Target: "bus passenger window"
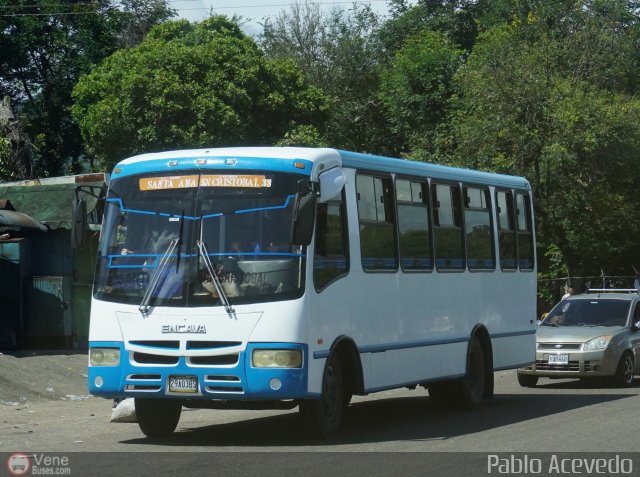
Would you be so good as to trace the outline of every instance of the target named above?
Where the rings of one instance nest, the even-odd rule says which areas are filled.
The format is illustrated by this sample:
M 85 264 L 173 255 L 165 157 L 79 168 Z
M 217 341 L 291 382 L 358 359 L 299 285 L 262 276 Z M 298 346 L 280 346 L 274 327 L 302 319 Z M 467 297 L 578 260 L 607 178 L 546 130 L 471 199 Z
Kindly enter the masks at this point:
M 517 270 L 516 242 L 516 233 L 514 215 L 515 210 L 514 205 L 513 195 L 511 191 L 497 191 L 497 210 L 499 237 L 499 245 L 500 265 L 503 270 Z
M 429 228 L 429 216 L 427 184 L 422 182 L 396 179 L 396 191 L 399 237 L 400 261 L 403 270 L 431 270 L 433 266 L 433 261 Z
M 527 270 L 532 270 L 534 267 L 534 258 L 533 241 L 531 207 L 529 196 L 521 193 L 516 193 L 517 236 L 518 252 L 518 260 L 520 269 Z
M 495 270 L 495 259 L 493 243 L 493 233 L 491 221 L 491 208 L 490 195 L 487 189 L 464 187 L 465 205 L 465 211 L 464 215 L 465 223 L 467 262 L 470 270 Z
M 359 218 L 360 242 L 363 269 L 368 271 L 379 270 L 396 270 L 398 262 L 395 243 L 395 224 L 392 205 L 393 201 L 391 178 L 357 174 L 356 179 L 356 186 Z
M 459 185 L 452 185 L 436 184 L 432 189 L 434 217 L 434 236 L 435 262 L 438 270 L 461 270 L 465 268 L 463 235 L 462 231 L 461 196 Z
M 349 267 L 346 215 L 343 199 L 333 200 L 328 203 L 319 204 L 317 209 L 316 236 L 313 274 L 315 288 L 319 291 L 339 277 L 347 274 Z

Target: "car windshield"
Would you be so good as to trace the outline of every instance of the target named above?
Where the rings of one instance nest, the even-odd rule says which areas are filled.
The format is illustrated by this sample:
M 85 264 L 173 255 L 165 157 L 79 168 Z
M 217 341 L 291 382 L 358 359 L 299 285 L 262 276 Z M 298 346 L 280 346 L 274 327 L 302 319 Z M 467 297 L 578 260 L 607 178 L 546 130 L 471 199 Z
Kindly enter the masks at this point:
M 306 251 L 302 247 L 290 245 L 291 219 L 300 175 L 262 171 L 234 171 L 233 175 L 219 172 L 180 171 L 180 175 L 154 174 L 127 177 L 113 181 L 108 194 L 99 250 L 94 293 L 96 298 L 122 303 L 141 304 L 146 293 L 150 295 L 149 306 L 209 306 L 220 304 L 218 292 L 202 255 L 206 253 L 229 301 L 237 303 L 290 299 L 302 295 Z
M 575 299 L 560 302 L 549 314 L 542 323 L 542 326 L 623 326 L 626 324 L 631 302 L 626 300 L 608 299 Z

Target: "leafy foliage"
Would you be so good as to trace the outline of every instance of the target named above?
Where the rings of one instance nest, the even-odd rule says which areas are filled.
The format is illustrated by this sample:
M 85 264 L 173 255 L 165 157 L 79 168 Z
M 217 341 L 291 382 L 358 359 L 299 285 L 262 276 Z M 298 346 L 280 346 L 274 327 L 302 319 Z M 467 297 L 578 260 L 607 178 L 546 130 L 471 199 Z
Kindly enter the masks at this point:
M 70 115 L 72 89 L 80 75 L 117 49 L 124 32 L 133 29 L 144 31 L 151 24 L 165 19 L 174 14 L 168 9 L 166 0 L 127 0 L 123 2 L 125 12 L 115 8 L 110 0 L 98 0 L 91 2 L 73 0 L 62 3 L 55 0 L 19 0 L 8 2 L 3 12 L 14 13 L 0 17 L 0 88 L 0 96 L 9 95 L 37 151 L 34 172 L 36 176 L 61 174 L 77 169 L 83 149 L 79 132 Z M 153 7 L 153 15 L 147 16 L 140 9 Z
M 261 44 L 267 56 L 274 59 L 291 58 L 302 69 L 312 85 L 322 90 L 329 97 L 328 118 L 320 131 L 326 143 L 344 149 L 382 153 L 394 152 L 392 136 L 387 129 L 385 112 L 377 95 L 381 67 L 384 53 L 377 36 L 380 20 L 369 6 L 354 7 L 349 16 L 345 10 L 334 10 L 328 15 L 321 12 L 318 4 L 306 3 L 292 5 L 289 11 L 283 11 L 273 20 L 265 21 Z
M 299 125 L 312 125 L 321 122 L 325 100 L 319 89 L 308 87 L 302 73 L 291 60 L 267 61 L 253 40 L 243 34 L 237 24 L 223 17 L 212 17 L 200 23 L 191 24 L 185 21 L 167 22 L 153 29 L 145 40 L 137 47 L 117 52 L 80 80 L 74 91 L 75 104 L 73 114 L 81 129 L 89 151 L 106 167 L 110 167 L 124 157 L 145 151 L 195 147 L 228 146 L 241 144 L 272 145 Z
M 636 52 L 631 46 L 637 39 L 637 24 L 618 2 L 585 2 L 577 8 L 573 2 L 544 2 L 539 10 L 531 10 L 523 24 L 517 17 L 511 24 L 496 27 L 482 34 L 467 62 L 456 78 L 461 94 L 455 99 L 446 137 L 440 137 L 440 154 L 453 163 L 471 167 L 526 176 L 532 183 L 535 192 L 541 269 L 547 269 L 544 251 L 557 245 L 571 273 L 590 273 L 638 262 L 639 257 L 632 237 L 637 236 L 640 205 L 636 192 L 640 183 L 635 152 L 640 144 L 639 101 L 636 96 Z
M 445 119 L 447 106 L 452 93 L 452 78 L 461 63 L 462 51 L 456 49 L 441 35 L 424 29 L 421 33 L 407 40 L 403 47 L 397 52 L 391 66 L 383 72 L 379 95 L 387 111 L 392 130 L 397 136 L 397 145 L 403 144 L 421 158 L 426 158 L 432 154 L 436 130 Z

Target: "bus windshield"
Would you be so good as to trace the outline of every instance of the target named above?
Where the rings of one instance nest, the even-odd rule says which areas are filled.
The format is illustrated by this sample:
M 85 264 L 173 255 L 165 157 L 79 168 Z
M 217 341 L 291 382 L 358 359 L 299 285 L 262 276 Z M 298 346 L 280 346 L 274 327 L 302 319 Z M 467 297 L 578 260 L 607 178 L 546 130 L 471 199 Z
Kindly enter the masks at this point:
M 144 298 L 150 306 L 212 306 L 222 304 L 210 270 L 215 273 L 226 297 L 232 303 L 246 303 L 292 299 L 301 296 L 304 286 L 305 248 L 291 245 L 291 221 L 298 181 L 302 177 L 294 174 L 260 171 L 236 171 L 232 173 L 209 171 L 181 171 L 172 176 L 163 173 L 136 175 L 113 180 L 108 193 L 98 257 L 94 294 L 97 299 L 115 302 L 140 305 Z M 207 254 L 212 268 L 207 267 L 203 255 Z

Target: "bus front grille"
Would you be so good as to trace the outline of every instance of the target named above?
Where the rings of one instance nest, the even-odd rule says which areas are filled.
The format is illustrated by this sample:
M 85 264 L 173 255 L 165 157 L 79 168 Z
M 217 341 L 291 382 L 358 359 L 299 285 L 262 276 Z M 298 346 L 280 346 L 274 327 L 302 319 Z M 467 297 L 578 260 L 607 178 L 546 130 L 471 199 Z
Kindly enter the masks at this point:
M 149 385 L 133 384 L 129 384 L 125 386 L 125 392 L 157 392 L 161 390 L 161 385 Z
M 244 394 L 244 389 L 241 383 L 240 377 L 232 375 L 205 375 L 204 380 L 205 391 L 213 393 L 243 394 Z
M 186 350 L 198 350 L 211 349 L 211 350 L 230 347 L 240 346 L 243 343 L 239 341 L 186 341 Z
M 181 343 L 177 340 L 138 340 L 136 341 L 129 341 L 130 344 L 133 345 L 151 348 L 162 349 L 179 349 Z
M 204 366 L 224 366 L 237 365 L 239 358 L 238 352 L 233 354 L 220 355 L 198 356 L 192 356 L 188 358 L 189 365 Z
M 179 358 L 178 356 L 171 356 L 151 354 L 147 353 L 135 352 L 133 354 L 133 360 L 135 363 L 149 365 L 149 364 L 160 365 L 174 365 L 178 364 Z

